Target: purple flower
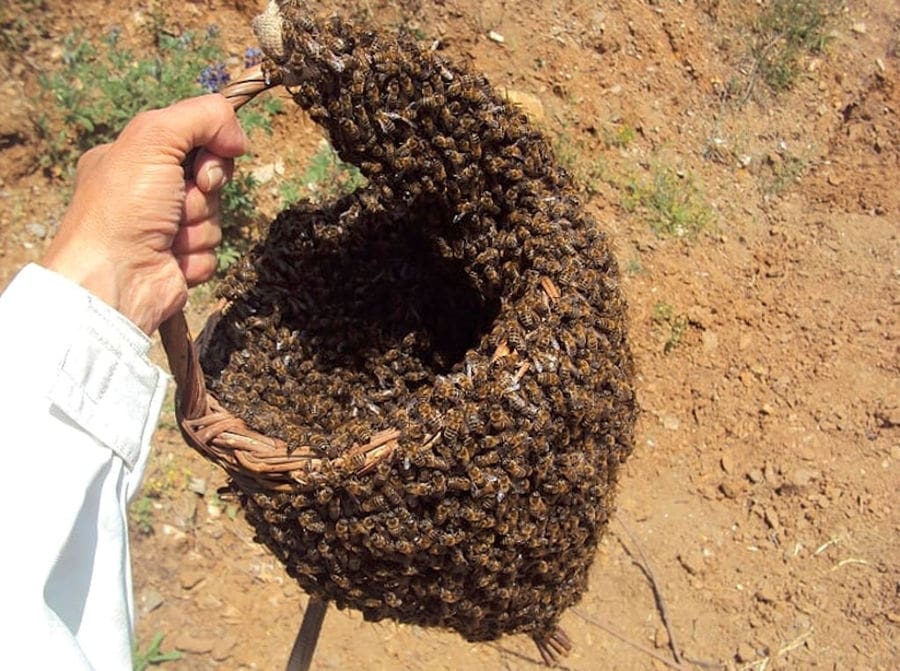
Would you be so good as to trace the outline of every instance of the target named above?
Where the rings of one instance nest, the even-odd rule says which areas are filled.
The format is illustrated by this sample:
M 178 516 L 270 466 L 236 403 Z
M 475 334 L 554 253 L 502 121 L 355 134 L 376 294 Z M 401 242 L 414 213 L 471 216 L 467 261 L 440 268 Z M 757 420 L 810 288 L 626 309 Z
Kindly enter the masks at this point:
M 244 58 L 244 64 L 245 68 L 249 68 L 259 64 L 262 61 L 263 55 L 260 49 L 256 47 L 250 47 L 245 51 Z
M 224 64 L 220 63 L 208 66 L 203 69 L 197 80 L 200 85 L 209 92 L 219 92 L 230 80 L 230 76 Z

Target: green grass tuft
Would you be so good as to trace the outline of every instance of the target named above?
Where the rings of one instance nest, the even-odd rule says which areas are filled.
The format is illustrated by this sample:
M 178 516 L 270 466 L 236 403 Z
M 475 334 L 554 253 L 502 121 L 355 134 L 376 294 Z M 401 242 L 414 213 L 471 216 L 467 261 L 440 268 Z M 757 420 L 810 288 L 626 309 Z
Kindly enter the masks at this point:
M 626 188 L 621 204 L 627 211 L 641 214 L 647 218 L 653 230 L 659 235 L 692 238 L 708 227 L 714 220 L 714 213 L 706 203 L 701 192 L 690 175 L 685 173 L 678 173 L 666 167 L 657 167 L 652 172 L 650 180 L 645 182 L 632 181 Z

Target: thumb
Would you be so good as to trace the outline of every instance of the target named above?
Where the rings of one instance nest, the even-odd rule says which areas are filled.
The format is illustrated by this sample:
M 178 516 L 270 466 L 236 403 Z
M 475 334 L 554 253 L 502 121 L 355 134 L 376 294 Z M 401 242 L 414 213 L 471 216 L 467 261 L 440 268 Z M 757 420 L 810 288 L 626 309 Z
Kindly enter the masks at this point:
M 121 137 L 155 146 L 165 153 L 170 153 L 179 164 L 193 148 L 202 146 L 212 153 L 225 158 L 233 158 L 245 153 L 249 145 L 247 137 L 240 125 L 233 107 L 224 96 L 216 93 L 180 101 L 166 108 L 144 112 L 133 119 L 122 132 Z

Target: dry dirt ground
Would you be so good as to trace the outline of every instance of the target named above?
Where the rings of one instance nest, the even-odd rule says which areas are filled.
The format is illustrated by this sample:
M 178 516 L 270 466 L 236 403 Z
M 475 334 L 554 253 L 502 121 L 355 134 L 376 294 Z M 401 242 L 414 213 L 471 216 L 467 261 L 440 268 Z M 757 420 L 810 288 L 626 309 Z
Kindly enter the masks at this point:
M 543 105 L 538 115 L 588 193 L 586 204 L 615 240 L 630 308 L 631 336 L 639 368 L 640 417 L 635 451 L 621 478 L 617 515 L 596 556 L 589 594 L 562 620 L 576 646 L 566 665 L 577 670 L 677 668 L 651 582 L 662 595 L 684 669 L 892 669 L 900 667 L 900 505 L 900 396 L 898 346 L 900 195 L 900 6 L 892 1 L 850 0 L 832 20 L 825 52 L 801 56 L 799 80 L 791 91 L 774 96 L 759 79 L 748 57 L 748 19 L 767 4 L 724 0 L 572 2 L 381 2 L 355 2 L 385 26 L 405 25 L 483 70 L 495 85 L 532 95 Z M 305 598 L 268 553 L 255 544 L 241 514 L 213 495 L 224 476 L 184 446 L 165 412 L 147 482 L 158 492 L 145 519 L 153 533 L 133 532 L 139 644 L 162 632 L 162 649 L 183 651 L 170 669 L 281 669 L 295 635 Z M 41 149 L 31 129 L 37 71 L 54 63 L 63 34 L 79 28 L 96 35 L 116 25 L 128 31 L 149 7 L 134 0 L 115 4 L 86 0 L 79 3 L 45 2 L 40 18 L 45 34 L 23 54 L 4 55 L 4 107 L 0 112 L 0 287 L 25 262 L 36 258 L 62 211 L 64 189 L 36 168 Z M 538 653 L 524 637 L 474 646 L 449 633 L 363 621 L 358 613 L 331 611 L 325 622 L 314 669 L 537 669 Z M 629 206 L 628 184 L 647 184 L 660 174 L 697 199 L 686 208 L 709 215 L 706 229 L 694 238 L 656 235 L 651 228 L 652 206 Z M 174 27 L 200 29 L 215 21 L 235 55 L 253 42 L 247 23 L 262 0 L 162 3 Z M 255 162 L 262 165 L 315 145 L 314 131 L 298 110 L 288 109 L 276 122 L 276 135 L 257 144 Z M 202 292 L 193 299 L 197 315 L 206 309 Z

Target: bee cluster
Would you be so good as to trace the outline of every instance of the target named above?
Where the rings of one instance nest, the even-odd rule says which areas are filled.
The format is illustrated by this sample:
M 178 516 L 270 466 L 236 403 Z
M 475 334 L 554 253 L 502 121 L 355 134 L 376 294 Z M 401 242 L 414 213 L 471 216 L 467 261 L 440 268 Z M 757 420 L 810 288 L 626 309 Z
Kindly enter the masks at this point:
M 255 429 L 334 459 L 386 428 L 400 430 L 399 448 L 369 472 L 351 476 L 324 466 L 314 477 L 299 476 L 291 492 L 243 491 L 243 501 L 258 538 L 274 552 L 308 593 L 363 612 L 367 619 L 451 627 L 470 640 L 492 640 L 505 633 L 528 632 L 540 643 L 554 637 L 561 612 L 581 598 L 598 538 L 610 515 L 618 467 L 631 451 L 635 404 L 618 271 L 605 237 L 580 207 L 567 174 L 559 168 L 545 139 L 515 109 L 495 95 L 483 76 L 451 63 L 411 39 L 372 32 L 337 18 L 312 19 L 302 3 L 281 2 L 285 51 L 265 66 L 280 69 L 297 103 L 326 129 L 340 157 L 359 166 L 369 184 L 327 207 L 301 206 L 282 212 L 270 226 L 266 239 L 232 269 L 220 292 L 230 305 L 213 330 L 202 359 L 210 393 Z

